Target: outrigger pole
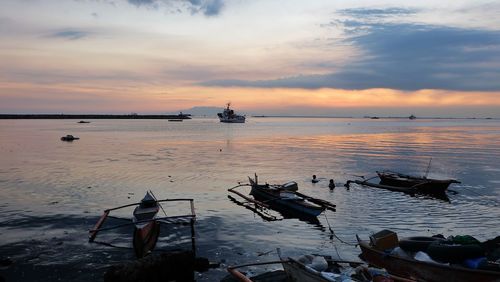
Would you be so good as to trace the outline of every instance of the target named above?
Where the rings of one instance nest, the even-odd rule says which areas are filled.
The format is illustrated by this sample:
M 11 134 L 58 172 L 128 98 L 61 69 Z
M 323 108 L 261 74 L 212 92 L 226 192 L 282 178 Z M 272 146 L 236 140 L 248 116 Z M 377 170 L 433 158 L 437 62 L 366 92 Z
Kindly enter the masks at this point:
M 234 193 L 239 196 L 250 202 L 254 203 L 265 208 L 268 208 L 269 210 L 270 206 L 269 205 L 263 202 L 253 199 L 250 198 L 244 195 L 239 192 L 234 190 L 235 189 L 239 187 L 246 186 L 251 186 L 248 184 L 242 184 L 238 185 L 227 190 L 230 192 Z
M 295 191 L 294 193 L 298 196 L 299 196 L 323 207 L 327 209 L 335 212 L 336 210 L 336 205 L 324 200 L 316 198 L 311 197 L 307 195 Z
M 196 216 L 194 208 L 194 200 L 187 198 L 181 198 L 179 199 L 169 199 L 157 200 L 157 202 L 180 201 L 189 201 L 190 203 L 191 215 L 186 215 L 174 216 L 144 220 L 123 224 L 105 228 L 101 228 L 108 216 L 111 211 L 128 207 L 133 206 L 139 205 L 140 203 L 129 204 L 105 210 L 103 214 L 99 219 L 93 229 L 89 230 L 89 242 L 93 242 L 100 231 L 109 230 L 114 229 L 133 224 L 146 222 L 153 221 L 160 221 L 167 219 L 190 218 L 190 223 L 192 227 Z M 192 236 L 192 240 L 194 240 L 194 229 L 192 228 Z

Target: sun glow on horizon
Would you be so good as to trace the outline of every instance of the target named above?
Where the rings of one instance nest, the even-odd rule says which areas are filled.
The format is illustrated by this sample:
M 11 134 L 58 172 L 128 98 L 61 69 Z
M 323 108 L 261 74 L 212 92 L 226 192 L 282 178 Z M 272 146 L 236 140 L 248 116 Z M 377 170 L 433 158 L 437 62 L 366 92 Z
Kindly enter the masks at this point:
M 2 104 L 2 111 L 12 113 L 19 109 L 18 113 L 34 112 L 43 113 L 57 113 L 61 112 L 70 113 L 126 113 L 130 112 L 149 113 L 172 112 L 198 107 L 222 107 L 230 100 L 239 111 L 265 113 L 272 113 L 278 111 L 304 109 L 309 111 L 313 114 L 317 112 L 324 114 L 330 110 L 333 115 L 337 109 L 347 110 L 352 109 L 370 108 L 374 110 L 381 109 L 416 108 L 448 108 L 470 106 L 500 107 L 500 100 L 490 92 L 464 92 L 441 90 L 404 91 L 389 89 L 381 89 L 349 90 L 325 88 L 313 90 L 286 88 L 207 87 L 195 86 L 166 87 L 159 85 L 149 85 L 126 83 L 87 84 L 83 85 L 73 84 L 39 84 L 17 83 L 10 82 L 0 84 L 0 89 L 6 101 Z M 30 105 L 29 101 L 37 101 L 41 95 L 48 102 L 31 107 L 25 105 Z

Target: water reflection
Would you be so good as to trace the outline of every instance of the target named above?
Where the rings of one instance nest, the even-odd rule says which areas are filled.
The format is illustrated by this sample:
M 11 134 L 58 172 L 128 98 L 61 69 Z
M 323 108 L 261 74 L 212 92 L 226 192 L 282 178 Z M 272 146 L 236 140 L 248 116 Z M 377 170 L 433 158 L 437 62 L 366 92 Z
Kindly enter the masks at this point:
M 259 172 L 262 179 L 273 179 L 277 184 L 295 180 L 303 193 L 333 202 L 337 205 L 337 211 L 327 217 L 337 236 L 348 243 L 355 240 L 354 234 L 367 234 L 389 228 L 404 236 L 443 234 L 447 235 L 470 234 L 481 240 L 497 236 L 500 219 L 499 191 L 500 127 L 498 121 L 446 120 L 411 122 L 400 120 L 379 120 L 375 122 L 358 119 L 268 119 L 250 120 L 243 126 L 228 126 L 215 119 L 193 119 L 179 124 L 158 120 L 94 120 L 84 127 L 70 120 L 0 121 L 0 181 L 1 189 L 0 212 L 1 254 L 19 257 L 18 263 L 3 273 L 7 281 L 17 281 L 23 274 L 35 279 L 79 281 L 100 280 L 100 271 L 112 263 L 133 259 L 133 253 L 87 244 L 87 232 L 104 208 L 122 205 L 151 188 L 159 198 L 195 198 L 197 221 L 197 251 L 201 256 L 236 264 L 266 257 L 257 255 L 279 247 L 290 257 L 308 253 L 337 254 L 345 259 L 356 259 L 360 250 L 330 238 L 330 233 L 325 231 L 327 220 L 319 216 L 318 223 L 309 223 L 274 212 L 274 216 L 283 220 L 268 221 L 227 199 L 227 188 L 239 181 L 245 181 L 248 173 Z M 335 183 L 344 183 L 355 175 L 368 175 L 381 168 L 397 169 L 403 172 L 424 172 L 432 155 L 433 163 L 429 178 L 457 178 L 463 183 L 452 188 L 459 194 L 448 193 L 450 203 L 378 189 L 355 187 L 347 190 L 340 185 L 331 192 L 327 180 L 311 185 L 310 178 L 313 173 L 322 179 L 335 179 Z M 215 281 L 226 274 L 223 268 L 198 276 L 199 281 Z M 111 241 L 128 242 L 131 230 L 124 230 L 111 235 Z M 65 134 L 74 134 L 81 138 L 78 143 L 66 144 L 58 139 Z M 162 244 L 173 247 L 177 244 L 171 234 L 164 234 Z M 189 245 L 189 240 L 176 231 L 171 231 L 182 236 L 181 246 Z M 51 250 L 54 236 L 62 243 Z M 54 261 L 59 265 L 46 266 Z M 52 262 L 51 255 L 58 256 Z
M 270 207 L 273 211 L 277 212 L 280 216 L 276 216 L 270 213 L 269 209 L 259 206 L 256 204 L 238 200 L 230 195 L 227 195 L 230 201 L 251 211 L 255 214 L 259 216 L 265 221 L 271 222 L 274 221 L 278 221 L 286 219 L 298 219 L 298 220 L 312 225 L 316 228 L 320 230 L 325 231 L 326 230 L 317 217 L 308 216 L 304 216 L 304 214 L 294 212 L 290 210 L 283 209 L 281 206 L 270 203 Z

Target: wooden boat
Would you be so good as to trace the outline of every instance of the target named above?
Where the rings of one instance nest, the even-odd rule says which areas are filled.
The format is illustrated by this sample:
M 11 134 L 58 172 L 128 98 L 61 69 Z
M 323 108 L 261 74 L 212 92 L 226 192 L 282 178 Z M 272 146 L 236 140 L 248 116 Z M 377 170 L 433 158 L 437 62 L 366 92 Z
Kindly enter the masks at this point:
M 352 270 L 350 265 L 335 261 L 330 259 L 325 261 L 327 264 L 327 268 L 323 269 L 316 269 L 306 265 L 298 260 L 293 258 L 288 258 L 288 260 L 283 262 L 282 265 L 287 277 L 288 277 L 289 281 L 317 282 L 328 282 L 335 281 L 334 278 L 338 278 L 342 277 L 342 280 L 348 279 L 352 281 L 368 281 L 366 280 L 361 280 L 361 278 L 357 279 L 353 277 L 350 277 L 349 272 L 351 272 L 346 269 Z M 360 262 L 355 265 L 358 266 L 364 263 Z M 329 276 L 323 273 L 329 273 Z
M 134 229 L 133 238 L 133 245 L 136 256 L 140 258 L 145 256 L 154 249 L 160 232 L 160 224 L 155 219 L 160 208 L 155 198 L 148 191 L 138 206 L 134 209 L 133 214 Z
M 60 138 L 62 139 L 60 140 L 65 141 L 71 141 L 81 139 L 78 137 L 76 137 L 72 135 L 67 135 Z
M 402 277 L 419 281 L 436 282 L 446 281 L 463 282 L 470 282 L 474 281 L 489 282 L 500 282 L 500 272 L 472 269 L 456 265 L 446 265 L 420 261 L 410 258 L 405 258 L 390 254 L 382 250 L 377 249 L 367 241 L 363 241 L 357 236 L 356 236 L 362 252 L 360 256 L 363 260 L 374 266 L 386 269 L 390 273 Z
M 280 207 L 285 209 L 289 209 L 307 215 L 316 217 L 324 211 L 326 207 L 309 202 L 303 198 L 290 191 L 282 191 L 269 188 L 264 185 L 253 184 L 251 194 L 258 200 L 262 201 L 267 202 L 271 205 Z
M 459 181 L 452 179 L 441 180 L 428 178 L 424 176 L 413 176 L 395 172 L 391 171 L 377 171 L 377 175 L 379 176 L 381 185 L 384 185 L 396 187 L 412 187 L 416 189 L 418 193 L 433 194 L 444 194 L 451 183 L 460 183 Z
M 251 189 L 250 195 L 254 196 L 255 199 L 267 203 L 275 208 L 288 210 L 308 216 L 316 217 L 328 208 L 333 211 L 335 211 L 335 205 L 323 200 L 310 197 L 301 193 L 297 192 L 298 188 L 295 182 L 290 182 L 283 185 L 273 185 L 263 184 L 265 185 L 258 184 L 257 175 L 255 175 L 255 179 L 248 177 L 250 183 Z
M 327 210 L 335 211 L 335 205 L 325 200 L 314 198 L 298 192 L 298 186 L 296 182 L 289 182 L 282 185 L 258 184 L 257 175 L 255 175 L 255 180 L 248 176 L 249 184 L 241 184 L 231 188 L 227 191 L 234 193 L 248 201 L 253 203 L 262 208 L 273 209 L 278 211 L 283 214 L 295 215 L 292 217 L 305 218 L 315 218 L 324 211 Z M 253 199 L 248 197 L 235 190 L 237 188 L 243 186 L 251 186 L 250 196 L 251 195 L 255 198 Z
M 377 281 L 374 277 L 375 275 L 384 277 L 383 281 L 388 282 L 392 281 L 407 282 L 415 282 L 414 280 L 408 279 L 390 274 L 384 270 L 367 266 L 362 262 L 357 262 L 338 260 L 333 259 L 325 255 L 325 259 L 327 263 L 327 269 L 320 271 L 307 266 L 301 262 L 292 258 L 288 258 L 288 261 L 282 263 L 284 269 L 289 281 L 314 282 L 350 281 L 359 282 L 364 282 Z
M 148 191 L 144 197 L 139 203 L 135 203 L 105 210 L 103 214 L 99 219 L 95 225 L 89 232 L 89 242 L 97 242 L 95 240 L 99 232 L 109 230 L 120 228 L 129 225 L 134 225 L 133 238 L 133 247 L 137 258 L 141 258 L 151 253 L 154 249 L 160 233 L 160 224 L 183 223 L 188 219 L 191 226 L 191 235 L 193 250 L 195 250 L 194 243 L 194 222 L 196 217 L 194 209 L 194 204 L 193 199 L 169 199 L 157 200 L 151 191 Z M 121 218 L 130 222 L 108 227 L 102 227 L 107 218 L 112 217 L 109 212 L 116 210 L 136 206 L 133 212 L 132 220 Z M 185 201 L 190 203 L 190 207 L 191 213 L 186 215 L 167 216 L 160 203 L 163 202 L 173 202 L 175 201 Z M 158 213 L 161 208 L 166 216 L 158 216 Z M 105 242 L 104 245 L 111 245 Z
M 375 273 L 384 277 L 384 281 L 415 282 L 412 280 L 403 278 L 392 275 L 380 269 L 370 268 L 363 262 L 346 261 L 333 259 L 329 256 L 308 256 L 311 257 L 324 258 L 324 264 L 317 268 L 305 264 L 298 259 L 290 258 L 267 262 L 246 264 L 237 266 L 228 267 L 228 272 L 238 281 L 244 282 L 259 281 L 289 281 L 312 282 L 353 281 L 358 282 L 367 282 L 372 280 Z M 262 274 L 249 278 L 237 269 L 250 266 L 266 265 L 270 264 L 281 264 L 285 273 L 283 273 L 278 270 Z M 272 280 L 265 280 L 267 276 L 272 276 Z M 235 281 L 233 280 L 225 279 L 222 281 Z
M 378 184 L 367 181 L 353 180 L 348 180 L 345 185 L 346 187 L 350 187 L 350 184 L 353 183 L 360 185 L 384 189 L 392 191 L 401 192 L 413 195 L 417 192 L 417 189 L 413 187 L 401 187 L 385 185 Z

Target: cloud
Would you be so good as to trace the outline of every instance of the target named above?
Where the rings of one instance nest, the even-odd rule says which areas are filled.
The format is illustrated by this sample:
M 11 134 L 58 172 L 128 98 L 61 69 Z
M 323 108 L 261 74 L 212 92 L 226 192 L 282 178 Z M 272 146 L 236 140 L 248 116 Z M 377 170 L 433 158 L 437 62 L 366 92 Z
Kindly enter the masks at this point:
M 455 28 L 451 27 L 410 23 L 399 23 L 374 20 L 370 21 L 348 19 L 338 23 L 343 26 L 346 32 L 343 42 L 352 46 L 361 53 L 355 59 L 343 66 L 326 74 L 316 75 L 300 75 L 270 80 L 253 81 L 235 80 L 220 80 L 203 82 L 202 85 L 207 86 L 267 87 L 271 88 L 280 87 L 313 89 L 324 88 L 359 89 L 386 88 L 405 90 L 440 89 L 468 91 L 500 91 L 500 31 L 477 29 Z M 412 10 L 376 10 L 359 9 L 343 11 L 352 15 L 368 15 L 372 17 L 413 13 Z
M 215 16 L 219 14 L 220 13 L 224 6 L 224 2 L 221 0 L 189 0 L 189 2 L 193 5 L 193 9 L 198 10 L 196 11 L 201 12 L 206 16 Z
M 412 8 L 388 7 L 390 8 L 354 8 L 339 10 L 339 14 L 357 18 L 361 17 L 365 18 L 383 18 L 397 16 L 405 16 L 415 14 L 420 10 Z
M 76 40 L 84 38 L 88 36 L 89 36 L 90 32 L 85 31 L 81 30 L 67 29 L 59 31 L 55 32 L 54 32 L 48 35 L 48 37 L 54 38 L 58 38 L 70 40 Z
M 129 3 L 137 6 L 147 5 L 151 5 L 155 3 L 157 1 L 155 0 L 128 0 Z
M 185 7 L 193 14 L 201 13 L 208 17 L 212 16 L 216 16 L 220 14 L 222 10 L 225 5 L 224 0 L 126 0 L 131 4 L 139 7 L 143 6 L 158 9 L 161 5 L 172 8 L 173 7 Z M 182 9 L 176 8 L 175 11 L 183 11 Z

